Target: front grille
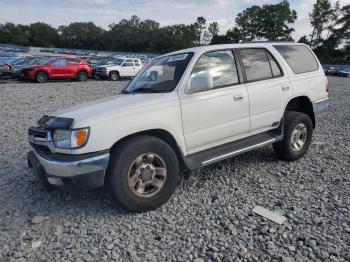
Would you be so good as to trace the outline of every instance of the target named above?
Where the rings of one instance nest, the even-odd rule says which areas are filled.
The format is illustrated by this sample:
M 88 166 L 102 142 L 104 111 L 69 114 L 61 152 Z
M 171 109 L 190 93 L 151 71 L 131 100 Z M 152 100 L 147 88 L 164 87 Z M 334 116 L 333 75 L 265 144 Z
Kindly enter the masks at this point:
M 100 72 L 102 73 L 107 71 L 107 69 L 105 68 L 96 68 L 98 69 L 95 71 Z
M 28 131 L 28 134 L 38 138 L 47 138 L 47 136 L 48 130 L 44 129 L 40 127 L 30 127 Z

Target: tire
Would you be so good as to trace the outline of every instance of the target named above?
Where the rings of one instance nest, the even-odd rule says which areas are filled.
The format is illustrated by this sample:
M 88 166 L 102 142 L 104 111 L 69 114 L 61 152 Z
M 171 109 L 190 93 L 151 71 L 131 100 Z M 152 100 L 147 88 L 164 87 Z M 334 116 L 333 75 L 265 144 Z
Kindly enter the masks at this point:
M 309 147 L 312 139 L 313 127 L 312 121 L 310 117 L 304 113 L 293 111 L 288 111 L 284 117 L 284 137 L 282 141 L 277 142 L 272 145 L 278 157 L 285 160 L 289 161 L 293 161 L 299 159 L 305 154 Z
M 175 152 L 166 142 L 156 137 L 144 135 L 132 138 L 121 144 L 117 149 L 112 152 L 110 163 L 107 173 L 106 181 L 106 185 L 119 203 L 126 209 L 135 212 L 142 212 L 156 209 L 166 202 L 174 192 L 179 180 L 179 163 Z M 156 188 L 151 184 L 157 184 Z M 151 164 L 151 168 L 146 166 Z M 165 165 L 165 170 L 161 168 Z M 141 171 L 143 167 L 145 171 Z M 156 166 L 157 169 L 152 169 Z M 146 184 L 146 187 L 141 186 Z
M 110 71 L 109 78 L 112 82 L 113 81 L 118 81 L 120 77 L 119 72 L 115 71 L 111 72 Z
M 47 73 L 43 72 L 37 72 L 35 76 L 35 81 L 39 83 L 43 83 L 47 82 L 49 78 Z
M 93 78 L 96 79 L 100 79 L 99 74 L 98 76 L 97 72 L 94 72 L 93 74 Z
M 80 83 L 81 82 L 87 81 L 88 77 L 88 74 L 84 71 L 80 71 L 77 75 L 77 79 Z

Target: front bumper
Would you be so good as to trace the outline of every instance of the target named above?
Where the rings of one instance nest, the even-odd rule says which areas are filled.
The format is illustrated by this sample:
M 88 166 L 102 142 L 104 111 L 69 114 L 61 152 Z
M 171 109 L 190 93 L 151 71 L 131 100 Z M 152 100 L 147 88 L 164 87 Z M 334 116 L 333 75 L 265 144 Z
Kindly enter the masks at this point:
M 28 165 L 33 168 L 33 172 L 41 178 L 48 182 L 50 185 L 59 186 L 73 185 L 84 188 L 92 188 L 99 187 L 104 185 L 104 180 L 109 161 L 110 156 L 108 151 L 78 155 L 55 154 L 48 152 L 42 152 L 35 150 L 28 152 Z
M 315 114 L 323 112 L 327 110 L 329 106 L 329 101 L 328 97 L 326 98 L 315 101 L 311 104 L 313 104 L 313 110 Z

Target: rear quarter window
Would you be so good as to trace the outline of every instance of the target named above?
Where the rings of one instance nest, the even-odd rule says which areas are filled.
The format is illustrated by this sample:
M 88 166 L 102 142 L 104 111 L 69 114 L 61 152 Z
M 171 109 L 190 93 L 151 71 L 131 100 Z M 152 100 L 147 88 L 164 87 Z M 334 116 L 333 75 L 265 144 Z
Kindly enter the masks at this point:
M 274 45 L 274 47 L 282 56 L 287 62 L 295 74 L 305 73 L 308 72 L 317 71 L 319 67 L 317 61 L 315 57 L 312 53 L 306 46 L 300 45 Z

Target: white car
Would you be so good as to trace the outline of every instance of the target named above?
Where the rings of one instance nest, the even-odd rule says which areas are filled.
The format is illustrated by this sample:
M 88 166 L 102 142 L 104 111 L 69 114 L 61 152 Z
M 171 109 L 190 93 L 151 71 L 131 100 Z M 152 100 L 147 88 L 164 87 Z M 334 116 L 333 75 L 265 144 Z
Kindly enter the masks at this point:
M 89 187 L 106 186 L 126 209 L 138 212 L 154 209 L 166 202 L 173 193 L 179 180 L 181 169 L 199 169 L 205 166 L 266 145 L 272 144 L 277 156 L 288 161 L 296 160 L 304 155 L 310 144 L 315 123 L 315 114 L 326 110 L 328 106 L 328 94 L 327 79 L 317 58 L 306 45 L 293 43 L 251 43 L 247 44 L 213 45 L 187 49 L 164 55 L 151 61 L 120 94 L 83 105 L 49 114 L 40 119 L 37 126 L 29 128 L 29 141 L 33 149 L 28 155 L 29 163 L 44 181 L 47 185 L 62 186 L 72 183 L 81 186 Z
M 119 58 L 109 64 L 100 66 L 96 68 L 96 76 L 99 78 L 110 79 L 108 80 L 116 81 L 120 79 L 118 78 L 125 77 L 133 77 L 139 72 L 142 67 L 142 64 L 140 59 L 132 58 Z

